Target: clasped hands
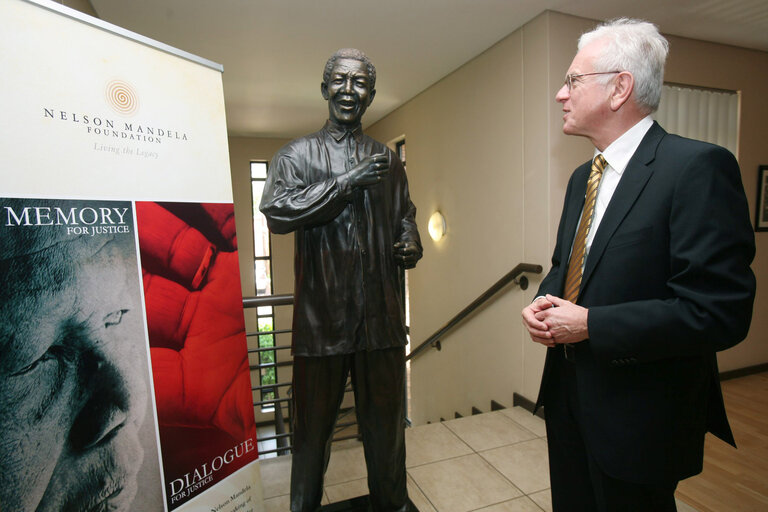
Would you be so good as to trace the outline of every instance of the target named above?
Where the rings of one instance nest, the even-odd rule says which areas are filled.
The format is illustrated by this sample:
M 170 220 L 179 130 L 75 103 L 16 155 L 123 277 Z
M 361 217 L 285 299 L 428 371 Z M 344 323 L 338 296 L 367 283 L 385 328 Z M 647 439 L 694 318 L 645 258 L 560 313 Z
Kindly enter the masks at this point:
M 588 338 L 588 309 L 553 295 L 547 294 L 546 296 L 537 298 L 534 302 L 522 310 L 522 318 L 523 324 L 527 329 L 533 341 L 552 348 L 557 344 L 580 342 Z

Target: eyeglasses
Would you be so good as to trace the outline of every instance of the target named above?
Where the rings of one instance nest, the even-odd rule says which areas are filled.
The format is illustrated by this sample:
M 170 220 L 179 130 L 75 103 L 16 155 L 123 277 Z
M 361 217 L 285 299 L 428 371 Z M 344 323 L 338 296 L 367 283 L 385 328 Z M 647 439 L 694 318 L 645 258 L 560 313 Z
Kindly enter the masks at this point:
M 587 76 L 595 75 L 612 74 L 621 73 L 621 71 L 616 70 L 618 71 L 597 72 L 576 74 L 572 74 L 566 75 L 565 80 L 565 84 L 569 92 L 573 89 L 574 79 L 576 79 Z

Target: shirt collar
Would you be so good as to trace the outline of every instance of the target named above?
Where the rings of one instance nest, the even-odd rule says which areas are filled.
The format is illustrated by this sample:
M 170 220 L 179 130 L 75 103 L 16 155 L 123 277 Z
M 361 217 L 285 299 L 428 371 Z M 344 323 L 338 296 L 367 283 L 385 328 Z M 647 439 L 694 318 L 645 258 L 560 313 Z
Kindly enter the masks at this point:
M 606 148 L 602 153 L 608 165 L 620 175 L 623 173 L 629 161 L 636 151 L 645 135 L 651 127 L 653 123 L 651 116 L 646 116 L 623 134 Z M 593 158 L 600 153 L 596 148 Z
M 361 124 L 358 124 L 351 129 L 341 125 L 334 123 L 329 119 L 324 126 L 324 130 L 326 131 L 338 142 L 344 139 L 348 134 L 352 134 L 356 141 L 360 142 L 363 134 Z

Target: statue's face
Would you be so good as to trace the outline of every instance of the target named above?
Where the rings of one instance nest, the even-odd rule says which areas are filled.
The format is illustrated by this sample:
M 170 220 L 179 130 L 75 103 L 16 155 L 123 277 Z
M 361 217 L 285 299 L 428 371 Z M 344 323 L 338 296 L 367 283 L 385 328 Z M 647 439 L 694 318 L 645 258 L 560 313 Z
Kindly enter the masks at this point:
M 341 58 L 335 62 L 327 82 L 322 84 L 321 89 L 323 96 L 328 102 L 330 120 L 342 125 L 355 125 L 360 122 L 365 111 L 372 101 L 376 91 L 371 89 L 369 73 L 365 64 L 357 59 Z

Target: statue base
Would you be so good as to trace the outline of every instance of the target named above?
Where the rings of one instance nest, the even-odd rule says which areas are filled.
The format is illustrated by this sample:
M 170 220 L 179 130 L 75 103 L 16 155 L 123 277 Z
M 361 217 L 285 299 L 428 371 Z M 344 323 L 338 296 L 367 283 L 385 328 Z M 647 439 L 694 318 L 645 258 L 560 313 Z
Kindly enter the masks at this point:
M 366 495 L 323 506 L 319 510 L 322 512 L 371 512 L 369 497 L 370 496 Z M 418 510 L 414 504 L 408 499 L 409 512 L 418 512 Z

